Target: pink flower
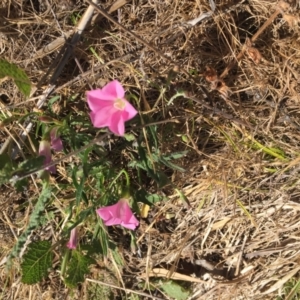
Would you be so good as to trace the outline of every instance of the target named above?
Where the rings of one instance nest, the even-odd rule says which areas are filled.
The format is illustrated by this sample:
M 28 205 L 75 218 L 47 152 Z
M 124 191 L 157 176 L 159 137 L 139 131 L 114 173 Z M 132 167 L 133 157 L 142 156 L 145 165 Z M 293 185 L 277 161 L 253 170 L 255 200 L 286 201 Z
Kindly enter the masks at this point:
M 45 165 L 49 164 L 52 160 L 51 148 L 56 151 L 61 151 L 63 148 L 62 142 L 60 138 L 57 134 L 58 128 L 56 127 L 51 130 L 50 135 L 51 143 L 47 140 L 43 140 L 40 142 L 39 149 L 39 154 L 40 156 L 44 156 L 44 165 Z M 51 166 L 51 167 L 44 168 L 50 172 L 50 173 L 55 174 L 56 170 L 55 166 Z
M 120 199 L 116 204 L 109 206 L 100 208 L 96 210 L 96 211 L 106 226 L 119 225 L 120 225 L 126 228 L 133 230 L 139 225 L 139 222 L 134 215 L 131 210 L 126 199 Z
M 49 164 L 52 160 L 51 153 L 50 144 L 48 141 L 44 140 L 42 140 L 39 145 L 39 154 L 40 156 L 44 156 L 44 165 L 45 165 Z M 55 174 L 56 173 L 56 169 L 55 166 L 50 166 L 52 167 L 47 167 L 46 170 L 47 170 L 51 173 Z
M 56 151 L 61 151 L 63 150 L 63 146 L 62 141 L 59 135 L 58 134 L 58 129 L 59 128 L 55 127 L 50 131 L 51 147 L 52 149 Z
M 76 249 L 77 241 L 77 231 L 76 227 L 72 229 L 71 232 L 69 242 L 67 243 L 67 247 L 70 249 Z
M 106 85 L 101 89 L 92 90 L 87 92 L 87 100 L 89 107 L 91 110 L 90 117 L 94 127 L 100 128 L 108 126 L 110 130 L 114 133 L 118 135 L 123 136 L 125 131 L 125 122 L 133 118 L 137 113 L 136 109 L 124 98 L 125 94 L 124 88 L 122 86 L 116 79 Z

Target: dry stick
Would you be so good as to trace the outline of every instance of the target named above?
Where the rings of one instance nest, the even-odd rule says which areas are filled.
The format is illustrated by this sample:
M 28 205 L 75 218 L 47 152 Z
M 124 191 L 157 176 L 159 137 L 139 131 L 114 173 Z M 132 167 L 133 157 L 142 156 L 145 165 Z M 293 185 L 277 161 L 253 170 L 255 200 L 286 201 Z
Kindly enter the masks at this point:
M 45 46 L 41 49 L 36 52 L 33 58 L 27 60 L 29 60 L 30 61 L 38 59 L 48 55 L 55 51 L 62 46 L 71 35 L 72 35 L 73 31 L 69 31 L 69 32 L 63 34 L 66 36 L 62 37 L 59 37 Z
M 278 15 L 280 12 L 281 14 L 281 10 L 277 8 L 276 10 L 269 18 L 260 28 L 253 36 L 250 40 L 252 44 L 254 42 L 259 36 L 273 21 Z M 235 60 L 233 61 L 228 65 L 220 76 L 221 79 L 223 79 L 228 73 L 243 56 L 245 51 L 245 47 L 243 47 L 241 51 L 237 56 Z

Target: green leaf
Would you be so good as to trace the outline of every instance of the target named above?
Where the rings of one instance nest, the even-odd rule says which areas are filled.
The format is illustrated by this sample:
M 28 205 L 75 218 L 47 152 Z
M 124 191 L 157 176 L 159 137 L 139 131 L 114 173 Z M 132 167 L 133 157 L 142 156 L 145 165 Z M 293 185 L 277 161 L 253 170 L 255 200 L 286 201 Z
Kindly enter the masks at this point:
M 182 135 L 181 137 L 183 142 L 185 142 L 187 145 L 189 142 L 189 140 L 187 135 Z
M 177 300 L 186 300 L 189 296 L 190 293 L 187 291 L 181 286 L 179 284 L 172 281 L 168 281 L 161 283 L 161 287 L 167 295 Z
M 120 253 L 120 252 L 119 248 L 115 247 L 114 249 L 111 249 L 111 253 L 115 261 L 118 266 L 124 266 L 123 256 Z
M 152 204 L 156 204 L 154 203 L 159 202 L 163 200 L 163 197 L 157 194 L 150 194 L 146 196 L 146 199 Z
M 169 179 L 165 173 L 161 171 L 157 171 L 156 175 L 157 177 L 156 181 L 158 185 L 159 188 L 161 188 L 169 184 L 170 184 L 170 180 Z
M 260 149 L 271 156 L 272 156 L 279 159 L 283 161 L 287 161 L 288 160 L 284 157 L 286 156 L 284 152 L 278 148 L 273 148 L 267 147 L 262 144 L 253 138 L 250 134 L 246 133 L 245 132 L 245 136 L 254 143 L 252 147 L 259 149 Z
M 22 265 L 21 263 L 22 275 L 22 282 L 26 284 L 34 284 L 40 282 L 48 273 L 48 269 L 51 268 L 52 264 L 53 255 L 51 251 L 51 242 L 47 241 L 37 241 L 39 242 L 34 242 L 29 245 L 27 253 L 24 255 Z
M 13 183 L 13 186 L 16 188 L 17 192 L 24 192 L 28 186 L 28 178 L 24 178 L 24 179 L 19 180 Z
M 300 279 L 293 287 L 290 292 L 285 299 L 286 300 L 299 299 L 300 283 Z
M 128 142 L 133 141 L 136 139 L 134 135 L 130 133 L 126 133 L 125 132 L 124 137 Z
M 74 184 L 76 191 L 76 206 L 78 207 L 80 203 L 81 199 L 83 199 L 88 205 L 88 200 L 84 191 L 84 184 L 86 179 L 83 171 L 79 176 L 78 175 L 78 170 L 76 166 L 73 170 L 72 175 L 73 184 Z M 79 183 L 77 181 L 78 176 L 79 178 L 80 178 Z
M 169 158 L 168 159 L 168 160 L 171 159 L 179 159 L 187 155 L 188 153 L 188 151 L 183 151 L 179 152 L 174 152 L 168 155 L 168 157 L 165 156 L 165 159 Z
M 89 267 L 90 265 L 95 263 L 95 261 L 91 258 L 87 256 L 85 256 L 78 252 L 73 250 L 72 253 L 72 257 L 69 262 L 69 266 L 66 273 L 67 276 L 65 280 L 66 285 L 70 287 L 76 287 L 78 283 L 80 283 L 84 281 L 84 276 L 89 273 Z
M 101 251 L 101 253 L 104 255 L 102 256 L 107 256 L 108 254 L 109 244 L 109 240 L 107 232 L 102 226 L 98 223 L 95 228 L 93 235 L 93 239 L 98 239 L 100 243 Z
M 177 165 L 171 162 L 167 159 L 164 157 L 160 157 L 159 160 L 161 163 L 172 169 L 177 170 L 181 172 L 185 172 L 185 169 L 184 169 Z
M 179 190 L 180 189 L 175 188 L 175 190 L 178 194 L 181 200 L 187 207 L 191 207 L 191 205 L 188 199 L 184 193 Z
M 34 171 L 41 169 L 43 165 L 44 161 L 44 156 L 39 156 L 37 157 L 29 158 L 29 159 L 25 161 L 20 163 L 18 166 L 18 168 L 13 171 L 12 176 L 16 176 L 18 177 L 31 172 Z M 23 184 L 19 184 L 18 186 L 26 184 L 26 183 L 23 182 Z M 15 184 L 16 186 L 16 183 Z
M 50 186 L 46 183 L 43 184 L 43 189 L 35 206 L 31 214 L 27 227 L 21 235 L 20 235 L 9 256 L 9 261 L 13 258 L 18 256 L 25 244 L 32 231 L 39 227 L 40 226 L 41 220 L 41 216 L 44 212 L 49 201 L 51 197 L 51 190 Z
M 53 97 L 48 101 L 46 102 L 48 102 L 48 106 L 49 110 L 53 113 L 53 109 L 51 108 L 55 107 L 53 105 L 56 101 L 60 100 L 61 97 L 58 95 Z
M 18 172 L 19 171 L 26 172 L 26 173 L 29 172 L 36 170 L 42 167 L 44 163 L 44 159 L 46 159 L 42 156 L 37 156 L 39 157 L 30 158 L 27 160 L 21 163 L 20 163 Z
M 3 169 L 9 162 L 11 165 L 11 160 L 8 154 L 1 154 L 0 157 L 0 169 Z
M 12 176 L 12 172 L 13 168 L 12 163 L 9 156 L 6 154 L 1 154 L 0 157 L 0 184 L 2 184 L 8 181 Z
M 148 194 L 145 189 L 139 189 L 141 190 L 136 190 L 133 195 L 133 197 L 136 201 L 136 202 L 138 201 L 148 205 L 151 206 L 156 203 L 164 200 L 164 197 L 157 194 Z
M 147 128 L 147 132 L 150 133 L 150 137 L 152 137 L 152 139 L 153 145 L 152 143 L 150 144 L 154 146 L 155 149 L 158 149 L 158 142 L 157 135 L 158 137 L 157 130 L 157 126 L 155 125 L 151 125 L 153 126 L 148 126 Z
M 3 59 L 0 59 L 0 78 L 3 78 L 7 76 L 13 79 L 20 92 L 24 94 L 27 98 L 30 94 L 31 88 L 31 84 L 29 79 L 25 72 L 16 65 L 9 62 Z

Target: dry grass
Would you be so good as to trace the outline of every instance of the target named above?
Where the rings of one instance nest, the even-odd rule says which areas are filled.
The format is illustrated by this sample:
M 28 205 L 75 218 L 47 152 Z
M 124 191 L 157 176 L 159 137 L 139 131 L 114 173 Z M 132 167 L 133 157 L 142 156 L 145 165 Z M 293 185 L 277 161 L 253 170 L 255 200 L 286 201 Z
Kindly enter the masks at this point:
M 188 197 L 188 205 L 167 190 L 168 201 L 153 207 L 149 217 L 142 221 L 137 233 L 141 256 L 132 253 L 129 247 L 120 244 L 121 255 L 127 263 L 120 272 L 110 278 L 102 276 L 100 266 L 96 266 L 90 278 L 121 286 L 120 282 L 132 290 L 141 291 L 140 283 L 148 282 L 152 268 L 168 269 L 167 278 L 177 273 L 188 275 L 187 281 L 197 278 L 206 281 L 192 285 L 194 299 L 274 299 L 290 279 L 299 277 L 300 248 L 298 235 L 300 226 L 299 181 L 299 67 L 300 63 L 299 20 L 299 4 L 289 0 L 289 8 L 270 0 L 216 1 L 217 8 L 213 16 L 191 27 L 186 26 L 187 22 L 210 10 L 207 0 L 177 1 L 121 1 L 119 10 L 112 12 L 113 18 L 147 42 L 144 44 L 103 17 L 98 17 L 87 29 L 74 51 L 78 64 L 72 57 L 57 80 L 54 92 L 62 95 L 56 112 L 62 116 L 71 111 L 87 110 L 83 104 L 85 91 L 91 86 L 101 86 L 116 77 L 138 97 L 141 114 L 150 116 L 156 122 L 177 119 L 177 123 L 164 123 L 159 126 L 161 149 L 166 152 L 190 149 L 189 155 L 180 163 L 188 171 L 183 174 L 173 172 L 172 180 Z M 25 1 L 2 1 L 0 6 L 0 52 L 2 57 L 24 68 L 37 88 L 34 96 L 41 95 L 47 87 L 51 73 L 49 66 L 56 68 L 59 48 L 47 53 L 45 46 L 74 29 L 76 14 L 82 15 L 88 5 L 83 1 L 64 1 L 48 0 L 44 6 L 37 0 Z M 92 283 L 88 281 L 76 292 L 67 291 L 56 274 L 42 284 L 30 287 L 20 283 L 17 269 L 7 277 L 6 269 L 2 266 L 0 278 L 6 284 L 0 288 L 4 299 L 77 299 L 88 296 L 87 291 Z M 37 193 L 34 186 L 20 197 L 11 187 L 2 186 L 0 202 L 2 209 L 0 215 L 0 258 L 5 257 L 15 242 L 13 234 L 18 235 L 26 223 L 30 209 L 23 211 L 19 207 Z M 32 111 L 34 101 L 25 101 L 11 82 L 5 81 L 0 86 L 1 101 L 16 112 Z M 18 129 L 13 124 L 1 133 L 1 142 Z M 166 104 L 178 90 L 185 90 L 186 97 L 176 98 L 171 106 Z M 78 101 L 66 104 L 65 100 L 78 93 Z M 269 19 L 279 6 L 282 10 L 275 18 Z M 104 8 L 110 8 L 113 2 L 101 2 Z M 106 268 L 113 270 L 115 264 L 107 262 Z M 269 20 L 267 27 L 261 32 L 262 25 Z M 156 51 L 147 48 L 147 43 L 152 44 Z M 92 54 L 91 47 L 98 54 L 99 58 Z M 172 75 L 172 79 L 168 85 L 166 80 Z M 79 64 L 85 73 L 81 74 Z

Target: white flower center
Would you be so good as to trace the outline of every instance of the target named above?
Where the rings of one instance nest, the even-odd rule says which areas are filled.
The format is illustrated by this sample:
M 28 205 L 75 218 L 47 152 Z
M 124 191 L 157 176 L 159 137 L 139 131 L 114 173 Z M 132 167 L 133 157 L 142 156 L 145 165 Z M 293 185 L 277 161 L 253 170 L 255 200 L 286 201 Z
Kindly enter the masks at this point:
M 114 107 L 119 110 L 124 110 L 126 105 L 126 102 L 122 99 L 116 99 L 114 103 Z

